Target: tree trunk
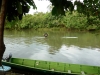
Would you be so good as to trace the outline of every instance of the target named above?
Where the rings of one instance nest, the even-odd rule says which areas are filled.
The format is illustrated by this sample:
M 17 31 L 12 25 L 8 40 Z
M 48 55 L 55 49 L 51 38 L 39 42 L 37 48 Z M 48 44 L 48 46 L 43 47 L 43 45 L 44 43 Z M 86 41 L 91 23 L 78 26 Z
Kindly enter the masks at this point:
M 4 35 L 4 27 L 6 15 L 7 2 L 7 0 L 2 0 L 2 4 L 0 10 L 1 8 L 0 13 L 0 67 L 2 65 L 1 62 L 3 55 L 5 51 L 5 47 L 6 49 L 4 42 L 4 37 L 3 39 Z

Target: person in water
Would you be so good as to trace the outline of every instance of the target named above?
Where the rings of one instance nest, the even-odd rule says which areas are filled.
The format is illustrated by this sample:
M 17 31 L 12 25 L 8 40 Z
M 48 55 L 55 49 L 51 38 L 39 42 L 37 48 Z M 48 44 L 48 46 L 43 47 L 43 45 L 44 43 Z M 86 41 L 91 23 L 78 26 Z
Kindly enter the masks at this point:
M 44 37 L 48 37 L 48 34 L 46 33 L 44 33 Z

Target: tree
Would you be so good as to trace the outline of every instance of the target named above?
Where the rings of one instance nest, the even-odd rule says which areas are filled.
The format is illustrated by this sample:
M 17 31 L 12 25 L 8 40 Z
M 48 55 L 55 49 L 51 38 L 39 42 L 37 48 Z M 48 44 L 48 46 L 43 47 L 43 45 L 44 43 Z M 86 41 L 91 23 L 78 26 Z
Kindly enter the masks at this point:
M 74 5 L 78 6 L 77 7 L 77 11 L 80 13 L 85 14 L 89 19 L 90 16 L 94 16 L 100 19 L 100 13 L 99 15 L 100 11 L 100 0 L 83 0 L 83 3 L 79 1 L 76 0 L 74 3 Z
M 4 38 L 3 40 L 4 28 L 4 24 L 6 16 L 6 11 L 7 3 L 6 5 L 7 1 L 8 0 L 3 0 L 0 4 L 1 4 L 0 13 L 0 67 L 2 65 L 1 62 L 3 54 L 5 50 L 5 49 L 4 40 L 3 42 Z
M 82 14 L 86 15 L 87 17 L 94 16 L 95 16 L 100 19 L 100 13 L 99 15 L 100 11 L 100 0 L 83 0 L 83 2 L 80 1 L 82 0 L 75 0 L 74 5 L 73 4 L 71 1 L 73 0 L 50 0 L 50 2 L 51 2 L 53 7 L 52 12 L 53 15 L 57 15 L 62 14 L 60 15 L 65 15 L 65 11 L 69 11 L 70 9 L 71 13 L 74 9 L 75 4 L 77 7 L 77 11 Z
M 50 2 L 51 2 L 53 7 L 52 10 L 52 15 L 57 15 L 55 16 L 61 15 L 65 15 L 65 11 L 71 11 L 71 13 L 74 9 L 74 6 L 72 2 L 70 1 L 72 0 L 50 0 Z

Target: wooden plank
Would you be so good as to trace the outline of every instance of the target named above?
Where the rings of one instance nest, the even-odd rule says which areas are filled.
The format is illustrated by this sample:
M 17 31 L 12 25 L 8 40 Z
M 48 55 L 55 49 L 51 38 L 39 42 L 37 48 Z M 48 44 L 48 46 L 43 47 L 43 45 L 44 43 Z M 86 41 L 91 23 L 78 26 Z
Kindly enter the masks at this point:
M 100 67 L 98 67 L 98 74 L 100 74 Z
M 34 63 L 35 67 L 35 68 L 39 68 L 49 70 L 49 62 L 45 61 L 42 61 L 36 60 L 35 65 Z
M 68 72 L 70 64 L 67 64 L 66 62 L 64 72 Z
M 50 62 L 50 70 L 54 69 L 56 71 L 64 72 L 64 65 L 66 64 L 62 63 L 54 62 Z
M 24 59 L 23 65 L 30 67 L 34 67 L 35 61 L 36 60 Z
M 81 69 L 80 71 L 80 65 L 76 64 L 71 64 L 70 63 L 69 68 L 72 72 L 73 73 L 80 73 Z
M 87 74 L 98 74 L 98 67 L 94 66 L 82 65 L 81 66 L 81 70 L 85 72 Z
M 11 58 L 10 62 L 13 63 L 21 65 L 23 64 L 23 60 L 25 59 L 15 58 Z

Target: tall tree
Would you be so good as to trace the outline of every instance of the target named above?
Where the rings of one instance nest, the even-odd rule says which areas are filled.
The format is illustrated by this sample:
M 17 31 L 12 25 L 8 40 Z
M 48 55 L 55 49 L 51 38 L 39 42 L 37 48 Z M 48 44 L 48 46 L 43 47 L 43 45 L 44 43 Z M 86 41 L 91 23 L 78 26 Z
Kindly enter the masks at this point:
M 99 15 L 100 11 L 100 0 L 83 0 L 83 2 L 75 0 L 77 1 L 73 2 L 75 3 L 73 4 L 77 6 L 77 10 L 78 12 L 86 15 L 87 17 L 94 16 L 100 19 L 100 13 Z
M 4 39 L 3 40 L 4 28 L 4 24 L 6 16 L 6 10 L 7 4 L 7 0 L 2 0 L 1 4 L 0 13 L 0 61 L 1 61 L 3 54 L 5 50 Z M 0 64 L 1 66 L 1 62 Z
M 55 16 L 61 15 L 65 15 L 65 11 L 71 11 L 71 13 L 74 9 L 74 6 L 72 2 L 70 1 L 72 0 L 50 0 L 50 2 L 51 2 L 53 7 L 52 10 L 52 15 L 57 15 Z

